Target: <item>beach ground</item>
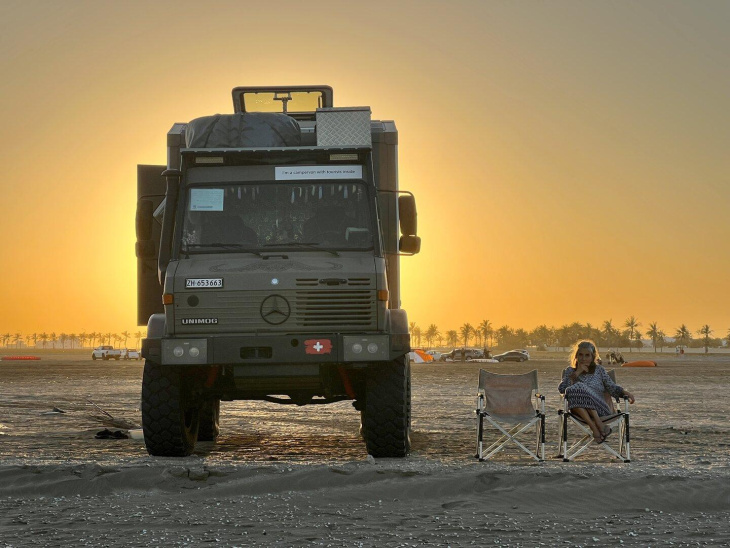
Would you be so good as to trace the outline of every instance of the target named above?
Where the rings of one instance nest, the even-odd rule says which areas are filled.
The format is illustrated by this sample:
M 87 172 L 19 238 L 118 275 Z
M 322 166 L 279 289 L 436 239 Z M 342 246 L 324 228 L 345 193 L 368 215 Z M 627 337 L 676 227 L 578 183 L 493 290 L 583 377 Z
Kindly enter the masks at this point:
M 632 408 L 632 463 L 611 461 L 596 447 L 571 464 L 552 458 L 539 464 L 512 450 L 487 463 L 474 461 L 474 398 L 479 367 L 498 372 L 521 372 L 537 368 L 548 411 L 548 456 L 557 454 L 557 387 L 567 354 L 533 352 L 533 359 L 523 364 L 421 364 L 413 366 L 413 449 L 408 459 L 369 459 L 359 433 L 359 417 L 348 401 L 326 406 L 298 407 L 255 402 L 222 402 L 221 436 L 216 443 L 199 443 L 193 456 L 181 459 L 148 457 L 141 439 L 99 440 L 93 436 L 103 428 L 126 430 L 138 426 L 142 362 L 91 361 L 90 351 L 48 351 L 35 352 L 43 359 L 32 362 L 0 362 L 0 546 L 194 546 L 217 541 L 226 546 L 346 546 L 597 545 L 615 544 L 632 545 L 721 546 L 730 543 L 727 521 L 730 499 L 729 421 L 730 355 L 632 353 L 631 358 L 659 360 L 657 368 L 618 368 L 618 382 L 636 394 L 637 402 Z

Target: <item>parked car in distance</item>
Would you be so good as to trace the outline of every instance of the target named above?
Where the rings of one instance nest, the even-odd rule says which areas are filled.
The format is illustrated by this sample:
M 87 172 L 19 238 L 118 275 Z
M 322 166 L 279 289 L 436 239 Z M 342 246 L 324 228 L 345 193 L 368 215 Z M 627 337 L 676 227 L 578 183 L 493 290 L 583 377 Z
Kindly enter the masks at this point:
M 529 360 L 529 354 L 518 350 L 512 350 L 500 354 L 494 355 L 493 358 L 499 362 L 507 361 L 511 361 L 522 362 Z
M 141 356 L 139 351 L 135 349 L 122 349 L 121 357 L 125 360 L 141 360 Z
M 434 358 L 434 361 L 439 361 L 442 354 L 441 352 L 434 350 L 427 350 L 426 353 L 430 355 Z
M 92 352 L 92 360 L 101 359 L 105 360 L 114 359 L 118 360 L 121 358 L 122 350 L 118 349 L 114 349 L 113 346 L 107 345 L 103 345 L 95 348 Z
M 448 360 L 455 361 L 461 361 L 461 348 L 455 348 L 449 352 L 441 354 L 439 360 L 443 362 Z M 483 351 L 479 349 L 471 348 L 466 348 L 464 357 L 465 361 L 470 361 L 474 359 L 479 359 L 483 357 Z

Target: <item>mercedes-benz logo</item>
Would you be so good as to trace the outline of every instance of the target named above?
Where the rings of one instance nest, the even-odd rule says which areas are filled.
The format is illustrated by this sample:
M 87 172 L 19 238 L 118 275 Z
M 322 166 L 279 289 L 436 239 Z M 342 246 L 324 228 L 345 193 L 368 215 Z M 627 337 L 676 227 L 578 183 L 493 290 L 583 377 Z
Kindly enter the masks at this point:
M 268 323 L 272 325 L 277 325 L 281 324 L 287 320 L 291 313 L 291 309 L 289 303 L 286 298 L 277 294 L 269 296 L 265 299 L 263 301 L 260 308 L 261 317 Z

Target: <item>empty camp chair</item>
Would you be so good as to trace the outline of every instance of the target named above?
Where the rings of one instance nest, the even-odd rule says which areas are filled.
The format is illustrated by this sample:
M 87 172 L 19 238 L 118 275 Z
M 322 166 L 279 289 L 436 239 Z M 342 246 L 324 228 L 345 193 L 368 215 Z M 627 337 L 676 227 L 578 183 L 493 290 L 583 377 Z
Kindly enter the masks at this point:
M 630 462 L 630 442 L 629 402 L 627 397 L 616 398 L 616 407 L 611 396 L 608 392 L 604 392 L 604 398 L 609 408 L 612 412 L 608 417 L 601 417 L 603 424 L 612 428 L 613 433 L 607 440 L 600 444 L 595 443 L 591 429 L 577 415 L 572 413 L 568 408 L 567 400 L 563 396 L 563 408 L 558 411 L 559 417 L 559 451 L 558 458 L 562 457 L 564 462 L 571 461 L 584 452 L 593 444 L 604 449 L 614 457 L 624 462 Z M 569 445 L 569 427 L 572 423 L 578 430 L 580 437 Z M 616 383 L 615 370 L 609 370 L 608 375 Z M 614 448 L 609 444 L 618 442 L 618 447 Z M 623 398 L 623 407 L 620 403 Z
M 476 413 L 478 417 L 477 434 L 477 457 L 480 461 L 488 459 L 504 448 L 508 442 L 512 442 L 536 460 L 544 461 L 545 429 L 545 397 L 537 393 L 538 385 L 537 370 L 518 375 L 497 374 L 484 370 L 480 370 Z M 485 432 L 484 418 L 502 434 L 487 448 L 483 449 L 483 440 Z M 516 438 L 535 425 L 536 446 L 534 453 Z

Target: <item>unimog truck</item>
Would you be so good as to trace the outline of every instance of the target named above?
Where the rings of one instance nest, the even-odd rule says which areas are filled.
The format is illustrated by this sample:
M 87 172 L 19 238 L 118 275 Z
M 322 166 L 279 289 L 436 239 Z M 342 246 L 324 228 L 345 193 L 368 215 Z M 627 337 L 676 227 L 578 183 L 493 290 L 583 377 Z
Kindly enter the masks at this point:
M 398 189 L 397 131 L 393 121 L 372 121 L 369 107 L 334 108 L 332 88 L 325 86 L 233 88 L 234 113 L 197 118 L 188 123 L 175 123 L 167 135 L 167 165 L 139 165 L 136 225 L 138 270 L 138 324 L 147 324 L 147 336 L 143 341 L 142 422 L 147 451 L 154 456 L 185 456 L 192 453 L 198 440 L 211 442 L 219 435 L 220 401 L 254 400 L 297 405 L 326 404 L 350 399 L 361 416 L 361 431 L 368 453 L 376 457 L 405 457 L 410 448 L 411 392 L 408 321 L 400 301 L 399 259 L 420 251 L 414 196 Z

